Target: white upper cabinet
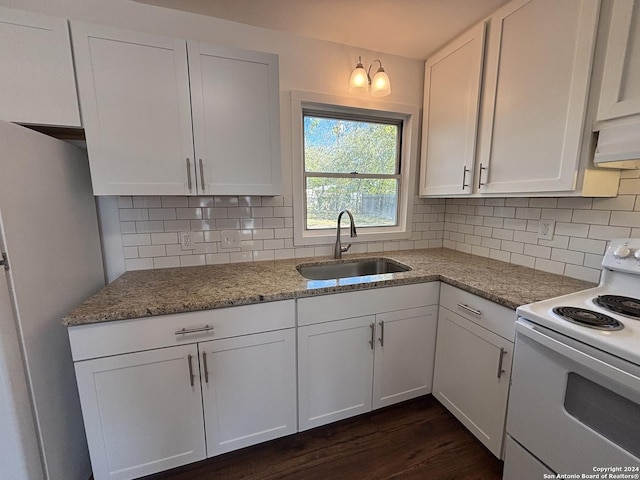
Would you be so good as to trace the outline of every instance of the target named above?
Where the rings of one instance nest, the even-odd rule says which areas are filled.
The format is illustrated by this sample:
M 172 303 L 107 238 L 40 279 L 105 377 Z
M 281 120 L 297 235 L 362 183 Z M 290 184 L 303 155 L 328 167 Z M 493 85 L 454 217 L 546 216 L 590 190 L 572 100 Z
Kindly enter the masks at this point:
M 189 41 L 188 47 L 195 148 L 199 181 L 198 193 L 226 195 L 272 195 L 279 192 L 281 180 L 280 169 L 279 88 L 278 61 L 277 55 L 220 47 Z
M 211 46 L 199 43 L 102 26 L 72 23 L 80 96 L 95 195 L 274 195 L 280 192 L 280 156 L 278 63 L 277 56 Z
M 101 195 L 182 195 L 195 192 L 192 134 L 186 42 L 182 40 L 94 25 L 72 23 L 73 37 L 82 113 L 84 121 L 94 194 Z
M 600 9 L 600 0 L 513 0 L 497 11 L 486 21 L 452 42 L 426 62 L 424 120 L 420 191 L 421 196 L 550 195 L 616 196 L 620 172 L 589 169 L 591 132 L 585 127 L 590 119 L 589 91 Z
M 454 41 L 427 60 L 425 67 L 424 112 L 422 143 L 420 191 L 420 195 L 439 195 L 471 193 L 472 189 L 476 144 L 485 32 L 485 23 L 483 22 Z
M 515 0 L 504 6 L 491 17 L 484 85 L 482 127 L 477 183 L 479 193 L 496 193 L 572 191 L 576 188 L 576 174 L 579 167 L 599 10 L 599 0 Z
M 640 113 L 640 0 L 616 0 L 612 5 L 612 10 L 598 112 L 597 121 L 610 120 Z
M 0 8 L 0 100 L 0 119 L 23 124 L 81 127 L 68 26 L 66 19 L 6 8 Z

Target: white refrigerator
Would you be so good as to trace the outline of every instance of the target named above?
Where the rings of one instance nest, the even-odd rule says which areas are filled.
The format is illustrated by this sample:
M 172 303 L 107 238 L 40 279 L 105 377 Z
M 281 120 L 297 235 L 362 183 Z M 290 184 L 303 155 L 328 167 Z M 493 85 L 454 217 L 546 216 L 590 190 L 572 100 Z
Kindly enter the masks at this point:
M 0 120 L 0 252 L 5 253 L 8 267 L 0 266 L 0 480 L 87 480 L 91 472 L 88 452 L 66 328 L 61 325 L 61 318 L 70 310 L 105 285 L 96 209 L 85 151 L 67 143 Z

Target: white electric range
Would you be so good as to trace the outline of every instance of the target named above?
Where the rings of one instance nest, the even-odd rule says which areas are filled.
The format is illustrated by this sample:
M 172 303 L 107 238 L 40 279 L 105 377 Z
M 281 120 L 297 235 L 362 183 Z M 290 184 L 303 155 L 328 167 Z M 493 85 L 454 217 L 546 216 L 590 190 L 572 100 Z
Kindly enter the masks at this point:
M 555 478 L 565 474 L 572 478 L 640 478 L 640 239 L 617 239 L 612 241 L 604 257 L 601 281 L 595 288 L 523 306 L 517 309 L 516 339 L 508 413 L 504 480 Z M 621 474 L 630 476 L 604 477 L 610 474 Z

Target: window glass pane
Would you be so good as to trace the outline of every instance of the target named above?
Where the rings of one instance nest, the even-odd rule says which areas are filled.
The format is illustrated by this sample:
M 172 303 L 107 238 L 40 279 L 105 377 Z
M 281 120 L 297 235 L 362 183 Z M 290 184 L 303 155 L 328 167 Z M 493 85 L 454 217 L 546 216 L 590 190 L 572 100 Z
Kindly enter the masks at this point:
M 307 229 L 336 228 L 337 215 L 343 209 L 347 208 L 352 212 L 357 227 L 386 226 L 397 226 L 398 198 L 398 180 L 394 178 L 390 179 L 366 179 L 323 177 L 307 177 L 306 181 Z M 349 225 L 349 218 L 345 214 L 342 218 L 342 226 Z
M 398 153 L 400 124 L 376 123 L 371 121 L 329 118 L 304 114 L 304 160 L 306 172 L 345 173 L 395 174 L 399 173 Z

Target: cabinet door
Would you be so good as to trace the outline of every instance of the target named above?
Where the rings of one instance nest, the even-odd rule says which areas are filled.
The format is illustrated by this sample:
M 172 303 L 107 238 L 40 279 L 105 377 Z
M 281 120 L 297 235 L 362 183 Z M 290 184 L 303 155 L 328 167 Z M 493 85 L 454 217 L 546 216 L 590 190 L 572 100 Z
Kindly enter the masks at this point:
M 87 143 L 94 193 L 98 195 L 182 195 L 196 192 L 186 42 L 182 40 L 94 25 L 72 23 L 74 49 L 77 69 L 81 108 Z
M 479 159 L 482 168 L 477 179 L 480 193 L 512 193 L 574 190 L 583 137 L 587 100 L 600 2 L 596 0 L 513 0 L 491 17 L 488 41 L 480 152 Z
M 136 478 L 206 458 L 200 382 L 198 374 L 198 355 L 196 345 L 185 345 L 97 359 L 75 363 L 75 368 L 94 476 L 96 480 L 120 480 Z
M 431 394 L 436 340 L 437 318 L 437 305 L 426 307 L 399 311 L 376 315 L 376 346 L 374 366 L 373 401 L 373 408 L 379 408 L 422 395 Z
M 67 20 L 39 14 L 4 8 L 0 8 L 0 64 L 2 68 L 0 74 L 0 118 L 12 122 L 28 124 L 81 127 L 80 118 Z
M 433 394 L 450 411 L 497 457 L 501 457 L 508 394 L 513 343 L 441 307 L 439 312 L 435 366 L 433 386 Z
M 280 156 L 280 134 L 278 57 L 276 55 L 219 47 L 196 42 L 188 42 L 190 75 L 196 157 L 198 161 L 198 189 L 201 194 L 230 195 L 278 195 L 281 189 Z
M 201 373 L 207 444 L 207 456 L 212 456 L 293 433 L 297 430 L 295 360 L 295 328 L 283 330 L 200 343 Z
M 425 68 L 423 139 L 421 165 L 420 195 L 442 195 L 472 193 L 473 168 L 475 157 L 481 80 L 485 32 L 484 22 L 457 39 L 426 61 Z
M 299 430 L 301 431 L 367 412 L 371 410 L 374 347 L 374 328 L 375 316 L 360 317 L 306 326 L 298 328 L 298 360 Z
M 640 113 L 640 0 L 616 0 L 613 5 L 601 90 L 597 120 L 607 120 Z

